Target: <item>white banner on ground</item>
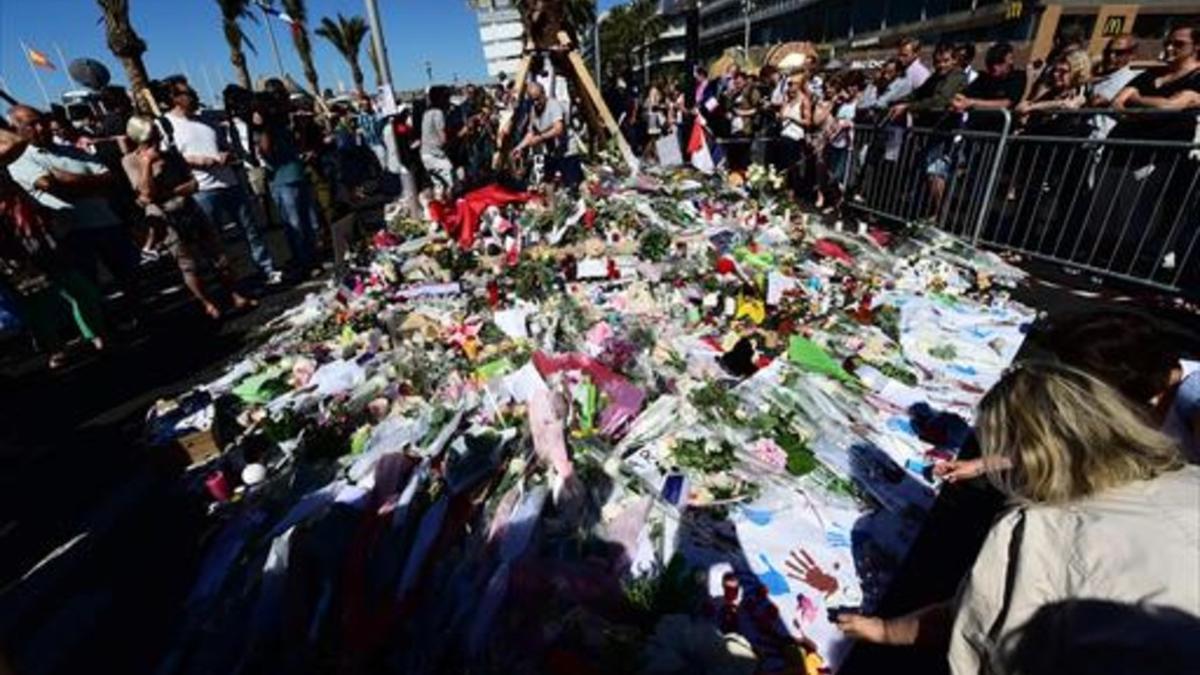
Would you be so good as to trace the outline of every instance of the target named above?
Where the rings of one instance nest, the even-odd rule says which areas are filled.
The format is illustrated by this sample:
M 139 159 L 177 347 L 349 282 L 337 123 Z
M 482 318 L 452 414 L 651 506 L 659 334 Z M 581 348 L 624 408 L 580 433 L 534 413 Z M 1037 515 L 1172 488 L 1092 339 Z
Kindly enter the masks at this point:
M 683 159 L 678 137 L 673 134 L 669 134 L 661 138 L 656 143 L 656 151 L 660 167 L 675 167 L 683 165 Z

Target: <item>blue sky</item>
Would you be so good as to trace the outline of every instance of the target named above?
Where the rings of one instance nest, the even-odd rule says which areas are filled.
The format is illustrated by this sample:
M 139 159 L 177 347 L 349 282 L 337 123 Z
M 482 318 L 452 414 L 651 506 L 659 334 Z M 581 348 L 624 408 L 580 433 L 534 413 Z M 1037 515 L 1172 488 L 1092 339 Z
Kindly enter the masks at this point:
M 124 73 L 106 48 L 98 6 L 91 0 L 0 0 L 0 75 L 15 98 L 40 104 L 43 100 L 20 48 L 21 40 L 49 56 L 60 67 L 58 72 L 39 71 L 52 99 L 69 87 L 55 45 L 61 48 L 67 60 L 87 55 L 109 65 L 116 82 L 124 82 Z M 474 17 L 464 0 L 378 0 L 396 87 L 403 89 L 425 86 L 425 60 L 432 62 L 435 80 L 448 82 L 454 77 L 478 80 L 485 77 L 485 66 Z M 130 0 L 132 23 L 150 47 L 144 58 L 152 78 L 187 70 L 201 97 L 208 99 L 205 71 L 217 91 L 233 78 L 215 0 Z M 339 80 L 350 87 L 350 73 L 343 59 L 322 40 L 313 36 L 321 86 L 336 89 Z M 258 52 L 248 54 L 252 76 L 275 72 L 265 27 L 261 22 L 245 27 Z M 322 16 L 364 14 L 363 0 L 308 0 L 310 30 Z M 287 25 L 274 21 L 286 71 L 301 81 L 301 69 L 292 46 Z M 365 52 L 361 59 L 369 87 L 374 79 Z M 602 11 L 624 0 L 598 0 Z

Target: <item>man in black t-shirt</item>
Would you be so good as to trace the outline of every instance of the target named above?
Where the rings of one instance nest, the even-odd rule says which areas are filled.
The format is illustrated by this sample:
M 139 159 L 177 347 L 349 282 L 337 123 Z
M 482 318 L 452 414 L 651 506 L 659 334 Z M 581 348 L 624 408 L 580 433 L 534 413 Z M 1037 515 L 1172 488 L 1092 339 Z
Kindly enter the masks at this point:
M 954 97 L 951 106 L 956 112 L 976 112 L 968 115 L 967 124 L 968 129 L 983 131 L 1001 131 L 1004 125 L 1002 115 L 992 111 L 1011 110 L 1024 96 L 1027 83 L 1026 73 L 1014 68 L 1014 50 L 1011 44 L 999 41 L 990 47 L 985 58 L 986 70 L 960 94 Z

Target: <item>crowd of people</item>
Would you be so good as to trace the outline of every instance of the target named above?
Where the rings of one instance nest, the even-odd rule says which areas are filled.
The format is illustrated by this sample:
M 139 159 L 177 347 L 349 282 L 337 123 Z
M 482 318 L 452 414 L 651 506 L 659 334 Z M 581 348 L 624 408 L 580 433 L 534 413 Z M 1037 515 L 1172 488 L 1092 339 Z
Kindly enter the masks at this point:
M 223 110 L 204 109 L 186 78 L 174 77 L 155 84 L 145 105 L 156 114 L 140 114 L 125 90 L 112 86 L 100 93 L 96 108 L 68 116 L 59 105 L 46 112 L 20 103 L 10 106 L 2 126 L 4 161 L 0 174 L 0 287 L 7 324 L 17 318 L 55 369 L 67 363 L 65 316 L 72 316 L 79 333 L 97 350 L 106 350 L 113 329 L 137 325 L 150 293 L 148 267 L 168 257 L 203 313 L 215 320 L 254 307 L 253 292 L 319 275 L 326 249 L 336 249 L 343 217 L 370 193 L 380 191 L 385 166 L 375 158 L 383 143 L 370 99 L 315 111 L 311 100 L 293 94 L 284 82 L 272 78 L 257 93 L 232 85 L 223 92 Z M 254 270 L 253 279 L 237 278 L 220 233 L 227 226 L 241 231 Z M 283 228 L 290 255 L 286 265 L 267 244 L 266 229 L 274 224 Z M 120 292 L 118 301 L 105 304 L 101 288 L 111 281 Z
M 620 116 L 628 139 L 652 159 L 662 137 L 676 136 L 685 157 L 693 120 L 699 118 L 721 144 L 731 171 L 743 171 L 753 162 L 768 163 L 785 172 L 794 198 L 823 209 L 835 207 L 854 186 L 858 159 L 853 154 L 855 124 L 891 129 L 914 127 L 936 131 L 950 138 L 959 129 L 999 132 L 1005 121 L 996 111 L 1009 111 L 1013 133 L 1036 136 L 1189 142 L 1197 140 L 1195 116 L 1154 117 L 1119 115 L 1140 110 L 1187 111 L 1200 107 L 1200 27 L 1185 25 L 1172 29 L 1163 44 L 1161 67 L 1139 68 L 1133 63 L 1139 45 L 1131 35 L 1114 36 L 1105 46 L 1102 58 L 1093 63 L 1082 37 L 1065 36 L 1037 69 L 1018 68 L 1012 44 L 995 42 L 982 55 L 982 68 L 976 68 L 976 45 L 941 43 L 933 47 L 931 66 L 924 62 L 921 42 L 903 38 L 894 57 L 868 68 L 852 68 L 839 61 L 810 60 L 808 65 L 784 72 L 767 65 L 753 73 L 732 63 L 723 74 L 711 74 L 697 66 L 691 85 L 674 81 L 654 82 L 643 95 L 629 78 L 616 78 L 605 99 Z M 922 158 L 933 210 L 936 214 L 953 173 L 963 167 L 948 141 L 933 142 Z

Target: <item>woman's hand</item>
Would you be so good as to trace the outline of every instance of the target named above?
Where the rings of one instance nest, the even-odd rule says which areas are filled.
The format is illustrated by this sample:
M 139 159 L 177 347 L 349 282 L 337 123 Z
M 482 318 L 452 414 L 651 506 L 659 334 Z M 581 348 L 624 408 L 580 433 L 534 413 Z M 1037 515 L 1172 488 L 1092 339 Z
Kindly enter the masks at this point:
M 863 642 L 877 644 L 886 644 L 886 620 L 878 617 L 871 617 L 850 613 L 838 614 L 836 622 L 838 628 L 848 638 Z
M 954 483 L 981 477 L 985 472 L 985 466 L 982 458 L 973 460 L 955 460 L 936 462 L 933 471 L 934 475 L 950 483 Z

